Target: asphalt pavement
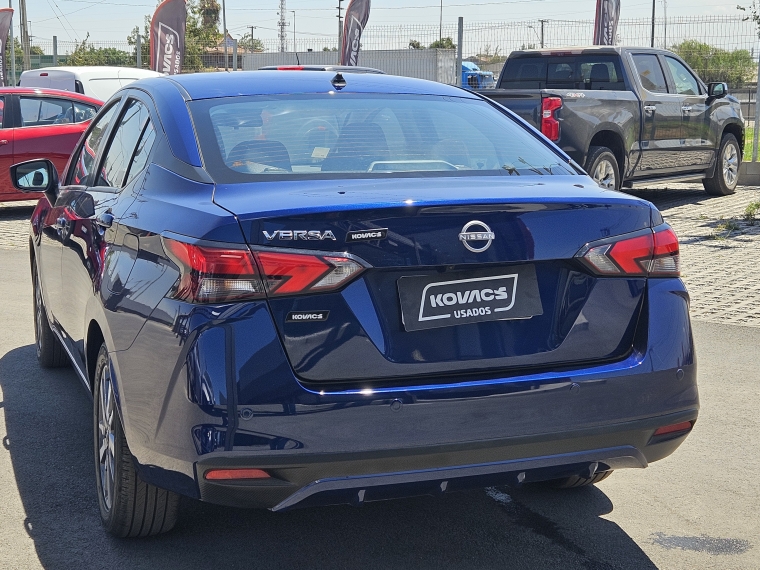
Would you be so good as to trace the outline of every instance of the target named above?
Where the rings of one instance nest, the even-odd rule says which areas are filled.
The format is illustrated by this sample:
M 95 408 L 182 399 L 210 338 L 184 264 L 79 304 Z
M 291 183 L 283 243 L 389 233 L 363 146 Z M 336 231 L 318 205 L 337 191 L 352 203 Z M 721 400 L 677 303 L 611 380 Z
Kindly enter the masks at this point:
M 184 500 L 179 525 L 169 534 L 149 539 L 113 539 L 101 529 L 95 493 L 90 400 L 71 369 L 43 370 L 37 365 L 33 343 L 31 284 L 26 250 L 0 250 L 0 569 L 92 569 L 299 568 L 404 568 L 427 569 L 468 568 L 595 570 L 622 569 L 760 569 L 760 377 L 758 367 L 760 328 L 695 321 L 702 412 L 693 432 L 676 454 L 643 470 L 618 471 L 596 487 L 563 491 L 516 490 L 500 488 L 369 504 L 360 508 L 338 507 L 299 510 L 286 513 L 225 508 Z

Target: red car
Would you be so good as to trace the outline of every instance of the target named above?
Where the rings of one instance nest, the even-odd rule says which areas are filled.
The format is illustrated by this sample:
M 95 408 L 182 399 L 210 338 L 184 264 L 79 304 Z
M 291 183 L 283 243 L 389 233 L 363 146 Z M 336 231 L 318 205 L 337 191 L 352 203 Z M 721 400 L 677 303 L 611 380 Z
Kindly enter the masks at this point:
M 48 158 L 56 165 L 58 172 L 62 172 L 70 155 L 81 135 L 102 105 L 102 101 L 73 92 L 50 89 L 8 87 L 0 89 L 0 178 L 0 201 L 28 200 L 36 198 L 36 194 L 18 192 L 13 186 L 9 174 L 9 168 L 12 164 L 37 158 Z

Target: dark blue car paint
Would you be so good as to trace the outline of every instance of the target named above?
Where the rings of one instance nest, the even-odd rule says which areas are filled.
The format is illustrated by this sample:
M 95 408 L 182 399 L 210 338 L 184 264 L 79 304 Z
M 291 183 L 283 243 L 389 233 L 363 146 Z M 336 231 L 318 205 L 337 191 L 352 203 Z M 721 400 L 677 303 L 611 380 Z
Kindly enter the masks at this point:
M 688 295 L 679 279 L 595 278 L 572 261 L 573 254 L 589 241 L 657 225 L 662 219 L 649 203 L 599 188 L 584 176 L 515 178 L 487 177 L 277 182 L 214 186 L 195 161 L 197 147 L 183 100 L 240 93 L 326 90 L 323 74 L 260 73 L 261 81 L 235 81 L 221 74 L 212 81 L 192 76 L 141 81 L 120 93 L 152 100 L 166 133 L 159 136 L 148 168 L 122 193 L 75 187 L 64 188 L 53 204 L 42 198 L 32 218 L 32 246 L 49 310 L 55 291 L 77 300 L 65 329 L 55 309 L 49 316 L 88 389 L 101 336 L 109 351 L 121 417 L 129 445 L 145 480 L 190 496 L 227 504 L 232 490 L 204 483 L 202 473 L 210 464 L 269 468 L 277 480 L 249 488 L 252 505 L 274 507 L 319 477 L 387 474 L 390 496 L 409 494 L 396 486 L 413 484 L 407 469 L 430 469 L 429 481 L 437 481 L 436 469 L 498 462 L 502 481 L 518 467 L 498 461 L 526 459 L 537 479 L 579 472 L 604 459 L 612 469 L 631 448 L 638 467 L 669 454 L 683 440 L 647 446 L 654 428 L 697 416 L 696 368 L 688 312 Z M 297 225 L 299 229 L 333 229 L 337 242 L 276 243 L 272 245 L 354 253 L 375 268 L 336 293 L 217 305 L 193 305 L 167 296 L 179 274 L 163 250 L 160 236 L 267 247 L 263 232 Z M 536 262 L 541 294 L 551 311 L 528 321 L 497 321 L 411 334 L 400 331 L 393 286 L 397 277 L 436 267 L 443 273 L 482 264 Z M 449 87 L 382 76 L 349 79 L 354 90 L 472 96 Z M 476 214 L 492 223 L 501 236 L 482 257 L 465 251 L 455 235 Z M 322 323 L 284 323 L 288 310 L 329 309 L 336 318 Z M 390 228 L 387 241 L 344 243 L 347 230 L 377 226 Z M 92 218 L 109 207 L 117 218 L 112 227 L 100 230 Z M 308 504 L 344 501 L 327 488 Z M 66 211 L 70 221 L 65 232 L 54 231 L 51 224 Z M 92 196 L 91 211 L 76 211 L 83 196 Z M 54 270 L 66 266 L 56 290 Z M 321 340 L 310 347 L 310 334 Z

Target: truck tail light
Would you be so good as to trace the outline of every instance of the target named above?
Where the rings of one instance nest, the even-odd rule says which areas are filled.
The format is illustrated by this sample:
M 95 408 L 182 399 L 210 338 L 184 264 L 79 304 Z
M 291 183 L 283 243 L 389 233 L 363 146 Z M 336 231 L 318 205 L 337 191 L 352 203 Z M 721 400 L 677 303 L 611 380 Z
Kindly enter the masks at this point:
M 657 228 L 644 230 L 630 234 L 587 244 L 576 256 L 596 274 L 608 276 L 676 277 L 680 275 L 680 261 L 678 240 L 674 231 L 668 225 L 664 224 Z
M 180 268 L 180 276 L 172 297 L 195 303 L 218 303 L 278 296 L 323 292 L 336 289 L 346 284 L 364 270 L 364 266 L 352 258 L 326 254 L 294 253 L 279 251 L 252 251 L 240 248 L 222 248 L 190 244 L 163 237 L 164 248 L 169 256 Z
M 542 111 L 541 120 L 541 132 L 552 141 L 558 141 L 560 137 L 560 125 L 555 113 L 562 107 L 562 99 L 559 97 L 547 97 L 542 99 L 541 106 Z

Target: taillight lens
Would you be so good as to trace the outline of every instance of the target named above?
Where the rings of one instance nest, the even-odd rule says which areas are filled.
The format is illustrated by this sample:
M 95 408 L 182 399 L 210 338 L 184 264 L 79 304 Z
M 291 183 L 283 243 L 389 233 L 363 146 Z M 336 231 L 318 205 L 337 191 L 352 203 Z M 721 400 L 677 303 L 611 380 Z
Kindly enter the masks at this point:
M 164 237 L 164 246 L 167 253 L 180 268 L 180 278 L 173 296 L 186 301 L 201 303 L 213 303 L 260 298 L 264 297 L 264 288 L 251 252 L 247 249 L 238 249 L 220 248 L 189 244 Z
M 280 251 L 250 251 L 246 249 L 221 248 L 190 244 L 163 237 L 164 246 L 167 253 L 180 268 L 180 278 L 173 294 L 175 298 L 198 303 L 216 303 L 279 296 L 323 292 L 336 289 L 346 284 L 364 270 L 364 266 L 351 258 L 325 254 L 295 253 Z
M 660 277 L 676 277 L 680 275 L 680 261 L 678 240 L 674 231 L 667 224 L 651 230 L 647 230 L 588 244 L 576 256 L 596 273 L 605 276 L 637 276 Z
M 297 294 L 308 292 L 322 292 L 340 287 L 359 274 L 365 268 L 354 260 L 345 257 L 304 254 L 294 254 L 283 252 L 269 252 L 257 251 L 255 254 L 260 266 L 267 285 L 267 295 L 272 296 L 279 296 Z
M 562 99 L 558 97 L 547 97 L 542 100 L 541 132 L 552 141 L 557 141 L 560 137 L 560 124 L 556 116 L 556 111 L 562 107 Z

